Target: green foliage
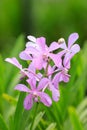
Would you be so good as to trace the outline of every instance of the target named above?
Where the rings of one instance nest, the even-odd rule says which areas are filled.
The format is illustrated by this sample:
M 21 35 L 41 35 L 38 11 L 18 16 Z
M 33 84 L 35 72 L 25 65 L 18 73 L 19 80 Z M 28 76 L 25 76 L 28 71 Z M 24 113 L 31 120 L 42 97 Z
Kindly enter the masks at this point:
M 8 130 L 8 129 L 6 125 L 2 116 L 1 115 L 0 113 L 0 130 Z
M 82 130 L 83 130 L 82 126 L 80 121 L 74 108 L 73 107 L 69 107 L 69 113 L 70 117 L 74 130 L 79 130 L 77 129 Z

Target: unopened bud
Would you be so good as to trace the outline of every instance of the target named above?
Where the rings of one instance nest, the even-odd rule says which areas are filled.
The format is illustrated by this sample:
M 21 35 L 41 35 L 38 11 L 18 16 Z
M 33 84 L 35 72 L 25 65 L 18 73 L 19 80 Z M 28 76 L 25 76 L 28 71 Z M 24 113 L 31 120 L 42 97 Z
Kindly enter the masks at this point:
M 58 44 L 61 44 L 65 42 L 64 38 L 60 38 L 58 41 Z

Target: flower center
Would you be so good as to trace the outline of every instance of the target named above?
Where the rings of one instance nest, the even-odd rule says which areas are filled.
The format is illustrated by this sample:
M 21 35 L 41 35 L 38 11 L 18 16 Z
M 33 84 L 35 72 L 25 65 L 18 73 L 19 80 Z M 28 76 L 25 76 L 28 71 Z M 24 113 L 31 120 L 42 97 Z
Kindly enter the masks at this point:
M 47 54 L 44 53 L 43 55 L 43 59 L 44 61 L 48 61 L 48 57 Z
M 34 96 L 37 96 L 37 92 L 35 90 L 33 93 Z

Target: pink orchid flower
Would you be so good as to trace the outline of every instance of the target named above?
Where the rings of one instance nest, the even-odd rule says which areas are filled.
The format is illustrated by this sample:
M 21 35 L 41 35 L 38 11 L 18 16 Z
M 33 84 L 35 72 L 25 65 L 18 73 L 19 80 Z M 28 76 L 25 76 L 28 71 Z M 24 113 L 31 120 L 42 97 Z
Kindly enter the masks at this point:
M 35 38 L 31 36 L 32 37 L 28 37 L 31 42 L 28 42 L 26 45 L 26 49 L 20 53 L 20 58 L 24 60 L 28 60 L 27 56 L 28 57 L 29 55 L 29 61 L 31 56 L 32 63 L 34 64 L 35 68 L 40 70 L 41 69 L 42 69 L 47 62 L 48 62 L 49 58 L 53 60 L 56 64 L 61 62 L 61 59 L 59 54 L 53 54 L 52 52 L 57 49 L 59 48 L 59 46 L 57 42 L 52 42 L 50 46 L 49 47 L 46 45 L 46 41 L 44 37 L 36 38 L 35 40 Z
M 64 62 L 68 62 L 67 67 L 69 69 L 70 68 L 70 60 L 73 56 L 80 51 L 80 46 L 78 44 L 74 44 L 75 42 L 78 39 L 79 36 L 78 35 L 77 33 L 73 33 L 69 36 L 69 38 L 68 38 L 68 46 L 66 46 L 66 43 L 64 42 L 62 44 L 60 44 L 60 48 L 64 49 L 65 50 L 65 58 L 64 58 Z M 74 45 L 73 44 L 74 44 Z
M 26 85 L 20 84 L 16 85 L 15 90 L 18 90 L 23 92 L 27 92 L 29 94 L 25 97 L 24 102 L 24 108 L 27 110 L 31 109 L 33 105 L 33 102 L 41 102 L 45 105 L 49 107 L 50 105 L 51 107 L 52 102 L 51 98 L 47 95 L 49 94 L 47 94 L 43 91 L 42 91 L 45 86 L 47 85 L 48 81 L 46 78 L 43 78 L 39 83 L 37 87 L 36 86 L 36 80 L 34 79 L 30 80 L 28 79 L 27 81 L 30 86 L 30 87 L 29 89 Z

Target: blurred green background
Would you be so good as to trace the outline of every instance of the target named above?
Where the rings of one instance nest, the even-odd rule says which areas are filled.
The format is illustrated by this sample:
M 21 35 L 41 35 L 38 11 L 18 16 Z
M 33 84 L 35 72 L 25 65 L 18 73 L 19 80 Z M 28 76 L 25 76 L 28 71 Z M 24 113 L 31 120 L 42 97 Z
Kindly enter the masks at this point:
M 71 68 L 69 72 L 71 76 L 69 83 L 65 84 L 61 83 L 59 88 L 60 90 L 60 100 L 56 104 L 54 101 L 52 105 L 49 109 L 41 104 L 40 105 L 37 116 L 36 116 L 33 130 L 87 130 L 87 0 L 0 0 L 0 130 L 29 130 L 30 124 L 32 120 L 33 116 L 32 111 L 34 110 L 29 111 L 25 111 L 23 105 L 24 95 L 20 94 L 14 90 L 15 85 L 19 83 L 19 70 L 15 67 L 10 64 L 5 62 L 4 59 L 8 57 L 14 57 L 18 58 L 18 55 L 25 46 L 27 39 L 27 35 L 33 35 L 36 37 L 45 36 L 49 45 L 51 41 L 56 41 L 63 36 L 66 40 L 71 33 L 76 32 L 80 35 L 77 43 L 80 44 L 81 50 L 71 61 Z M 19 95 L 19 100 L 17 100 Z
M 33 35 L 37 37 L 40 36 L 44 36 L 48 39 L 47 40 L 48 43 L 54 40 L 57 41 L 58 38 L 62 37 L 67 38 L 70 33 L 74 32 L 78 32 L 80 37 L 79 39 L 79 43 L 81 46 L 82 47 L 84 42 L 87 38 L 87 0 L 0 0 L 0 53 L 2 53 L 7 54 L 12 48 L 14 44 L 15 40 L 20 34 L 24 34 L 26 39 L 27 34 L 28 35 Z

